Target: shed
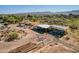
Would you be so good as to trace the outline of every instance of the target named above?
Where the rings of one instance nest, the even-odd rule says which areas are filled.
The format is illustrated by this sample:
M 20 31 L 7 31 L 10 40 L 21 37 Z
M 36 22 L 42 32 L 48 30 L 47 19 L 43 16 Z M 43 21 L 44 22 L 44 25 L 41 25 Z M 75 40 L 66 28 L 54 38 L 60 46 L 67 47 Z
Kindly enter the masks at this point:
M 61 37 L 66 34 L 67 34 L 67 29 L 69 28 L 65 26 L 55 25 L 50 25 L 44 24 L 40 24 L 36 26 L 38 27 L 32 30 L 34 30 L 40 33 L 48 33 L 53 35 L 57 37 Z

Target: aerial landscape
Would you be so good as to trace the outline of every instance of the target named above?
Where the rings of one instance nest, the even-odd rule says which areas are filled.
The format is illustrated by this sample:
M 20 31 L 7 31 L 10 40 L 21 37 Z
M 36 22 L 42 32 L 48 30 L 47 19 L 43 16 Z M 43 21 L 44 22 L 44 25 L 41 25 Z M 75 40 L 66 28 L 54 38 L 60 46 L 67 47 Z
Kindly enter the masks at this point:
M 0 5 L 0 53 L 78 53 L 79 51 L 79 9 L 79 5 Z

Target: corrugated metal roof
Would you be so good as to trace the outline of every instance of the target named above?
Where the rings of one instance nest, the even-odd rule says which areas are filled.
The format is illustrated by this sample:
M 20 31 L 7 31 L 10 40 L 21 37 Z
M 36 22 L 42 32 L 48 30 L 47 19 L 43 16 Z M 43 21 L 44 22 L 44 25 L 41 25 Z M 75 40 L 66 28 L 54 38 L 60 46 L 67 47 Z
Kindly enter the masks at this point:
M 44 24 L 41 24 L 37 25 L 38 27 L 45 28 L 49 28 L 50 26 L 51 25 Z
M 52 29 L 53 28 L 64 30 L 68 29 L 68 27 L 64 26 L 55 25 L 51 25 Z
M 46 28 L 53 28 L 63 30 L 65 30 L 69 28 L 65 26 L 53 25 L 42 24 L 38 24 L 40 25 L 37 25 L 37 27 Z

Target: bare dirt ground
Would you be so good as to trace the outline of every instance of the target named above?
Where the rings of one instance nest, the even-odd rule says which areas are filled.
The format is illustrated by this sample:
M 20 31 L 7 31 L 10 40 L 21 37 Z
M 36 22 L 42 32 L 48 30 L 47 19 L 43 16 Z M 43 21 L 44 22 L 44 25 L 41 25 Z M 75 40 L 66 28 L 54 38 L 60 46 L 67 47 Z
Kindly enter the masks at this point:
M 52 45 L 54 46 L 47 45 L 40 49 L 34 52 L 37 53 L 67 53 L 76 52 L 72 49 L 64 46 L 65 45 L 59 44 L 57 45 Z
M 66 53 L 71 52 L 75 52 L 75 50 L 74 49 L 70 47 L 65 45 L 66 44 L 61 43 L 61 41 L 57 41 L 59 40 L 58 39 L 51 35 L 47 34 L 40 34 L 28 28 L 25 29 L 23 28 L 15 26 L 18 24 L 11 24 L 10 26 L 9 24 L 10 30 L 14 30 L 18 32 L 18 30 L 24 31 L 20 33 L 19 32 L 19 36 L 20 36 L 18 40 L 16 40 L 9 42 L 0 41 L 0 52 L 5 53 L 10 52 L 14 52 L 12 51 L 17 52 L 17 50 L 20 50 L 18 52 L 25 53 L 23 52 L 34 53 L 64 53 L 68 52 Z M 64 37 L 63 37 L 59 39 L 60 40 L 64 40 Z M 73 43 L 72 41 L 71 43 Z
M 17 48 L 15 47 L 21 46 L 28 43 L 29 41 L 33 41 L 30 39 L 33 39 L 35 36 L 33 32 L 29 29 L 24 29 L 16 27 L 16 25 L 10 25 L 12 30 L 14 29 L 21 30 L 25 30 L 23 31 L 27 32 L 27 34 L 19 39 L 20 40 L 16 40 L 9 42 L 2 42 L 1 40 L 0 45 L 0 52 L 7 52 L 12 49 Z

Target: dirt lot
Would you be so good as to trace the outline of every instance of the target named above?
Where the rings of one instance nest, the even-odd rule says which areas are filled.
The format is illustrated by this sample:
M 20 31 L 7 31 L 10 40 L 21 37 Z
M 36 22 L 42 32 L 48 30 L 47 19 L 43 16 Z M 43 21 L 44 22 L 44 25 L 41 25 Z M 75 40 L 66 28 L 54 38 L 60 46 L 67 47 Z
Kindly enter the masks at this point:
M 18 40 L 16 39 L 12 41 L 8 42 L 6 42 L 2 41 L 4 40 L 0 41 L 0 51 L 1 53 L 14 52 L 18 52 L 25 53 L 23 52 L 34 53 L 61 53 L 59 52 L 64 53 L 67 52 L 65 53 L 70 52 L 74 52 L 76 51 L 72 48 L 65 44 L 63 44 L 64 42 L 63 43 L 60 41 L 58 40 L 64 40 L 64 37 L 63 37 L 59 39 L 54 37 L 54 36 L 47 34 L 41 34 L 34 31 L 28 28 L 25 29 L 23 28 L 15 26 L 18 24 L 13 25 L 15 24 L 11 24 L 10 26 L 9 24 L 9 29 L 7 30 L 11 29 L 9 30 L 16 30 L 14 31 L 19 32 L 19 39 Z M 74 42 L 72 41 L 70 42 L 72 43 Z M 77 42 L 75 45 L 78 44 Z M 71 41 L 67 41 L 69 42 Z

